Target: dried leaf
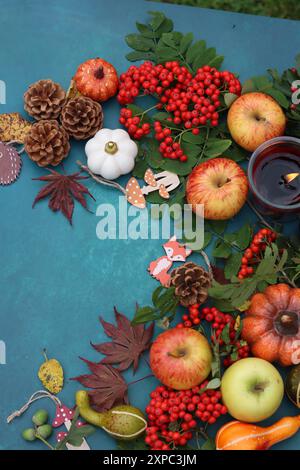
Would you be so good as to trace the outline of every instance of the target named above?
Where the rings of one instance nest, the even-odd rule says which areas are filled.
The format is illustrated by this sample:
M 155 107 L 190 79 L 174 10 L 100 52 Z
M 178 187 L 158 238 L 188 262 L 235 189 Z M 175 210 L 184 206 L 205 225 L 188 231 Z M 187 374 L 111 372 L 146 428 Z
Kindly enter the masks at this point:
M 87 210 L 87 203 L 85 197 L 87 195 L 94 199 L 92 195 L 84 185 L 79 182 L 80 180 L 89 179 L 85 176 L 80 176 L 80 172 L 69 175 L 61 174 L 53 170 L 49 170 L 49 174 L 33 179 L 36 180 L 49 182 L 46 186 L 40 190 L 33 203 L 33 208 L 37 202 L 49 196 L 49 208 L 55 212 L 60 210 L 72 225 L 72 218 L 74 207 L 74 198 Z
M 92 374 L 81 375 L 70 380 L 75 380 L 85 387 L 93 389 L 94 390 L 88 392 L 91 402 L 92 407 L 96 410 L 100 412 L 106 411 L 117 405 L 128 403 L 128 386 L 118 370 L 109 365 L 105 365 L 101 363 L 95 363 L 82 358 L 81 359 L 87 364 Z
M 213 265 L 212 268 L 213 276 L 215 280 L 216 281 L 221 284 L 223 285 L 228 284 L 229 281 L 226 278 L 224 272 L 224 270 L 218 267 Z
M 128 369 L 133 363 L 134 373 L 138 366 L 139 359 L 141 354 L 150 347 L 151 341 L 153 334 L 154 324 L 151 324 L 147 329 L 142 325 L 132 325 L 128 318 L 124 315 L 118 312 L 115 307 L 115 315 L 117 326 L 107 322 L 100 317 L 100 321 L 107 336 L 112 337 L 112 342 L 108 342 L 99 344 L 91 344 L 97 351 L 106 356 L 101 362 L 104 364 L 118 364 L 118 370 L 122 371 Z
M 22 165 L 22 161 L 20 156 L 16 149 L 10 145 L 0 142 L 0 185 L 8 185 L 14 182 L 18 177 L 21 171 Z
M 70 100 L 76 98 L 83 95 L 79 92 L 76 86 L 76 83 L 74 79 L 72 79 L 69 86 L 66 96 L 67 100 Z
M 6 142 L 15 141 L 19 143 L 24 143 L 26 136 L 30 130 L 32 125 L 29 121 L 25 120 L 19 113 L 12 113 L 8 114 L 0 114 L 0 141 Z

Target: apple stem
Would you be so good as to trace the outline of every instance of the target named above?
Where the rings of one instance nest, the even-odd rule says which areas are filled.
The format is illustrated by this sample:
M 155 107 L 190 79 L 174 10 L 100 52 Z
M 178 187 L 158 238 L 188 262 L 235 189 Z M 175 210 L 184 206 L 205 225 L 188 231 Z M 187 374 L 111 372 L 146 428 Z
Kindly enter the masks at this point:
M 168 355 L 175 358 L 180 358 L 185 356 L 186 354 L 186 352 L 182 350 L 181 350 L 177 352 L 169 352 Z

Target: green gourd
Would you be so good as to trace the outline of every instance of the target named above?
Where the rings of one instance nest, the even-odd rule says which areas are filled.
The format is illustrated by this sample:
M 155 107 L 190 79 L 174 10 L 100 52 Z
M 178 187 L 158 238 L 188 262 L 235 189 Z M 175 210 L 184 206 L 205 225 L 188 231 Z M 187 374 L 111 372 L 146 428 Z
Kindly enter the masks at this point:
M 108 411 L 100 413 L 92 409 L 89 402 L 88 392 L 81 390 L 76 393 L 76 405 L 78 406 L 81 417 L 91 424 L 101 428 L 113 437 L 120 440 L 132 440 L 143 434 L 147 426 L 147 422 L 142 412 L 137 408 L 130 405 L 120 405 L 114 407 Z
M 299 408 L 300 408 L 300 364 L 291 369 L 288 374 L 286 380 L 286 391 L 287 395 L 292 402 Z

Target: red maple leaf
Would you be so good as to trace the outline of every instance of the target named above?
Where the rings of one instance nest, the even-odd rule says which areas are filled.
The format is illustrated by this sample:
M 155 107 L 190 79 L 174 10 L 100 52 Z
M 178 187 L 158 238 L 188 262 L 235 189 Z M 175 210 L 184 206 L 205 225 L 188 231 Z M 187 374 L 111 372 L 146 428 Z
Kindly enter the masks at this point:
M 51 173 L 50 174 L 37 178 L 33 178 L 33 180 L 45 181 L 48 182 L 39 192 L 33 203 L 33 208 L 37 202 L 49 196 L 49 207 L 53 212 L 61 211 L 72 225 L 72 218 L 74 207 L 74 198 L 87 210 L 87 203 L 85 198 L 86 194 L 95 200 L 93 196 L 84 185 L 78 182 L 89 178 L 88 176 L 81 176 L 79 172 L 68 175 L 60 173 L 50 169 L 47 170 Z
M 152 324 L 147 328 L 142 325 L 137 325 L 133 326 L 128 318 L 124 315 L 118 312 L 115 307 L 114 311 L 117 325 L 116 326 L 107 322 L 100 318 L 101 323 L 107 336 L 112 337 L 112 342 L 107 342 L 99 344 L 91 344 L 97 351 L 106 356 L 101 362 L 103 364 L 118 364 L 118 370 L 123 371 L 129 368 L 133 363 L 134 372 L 136 371 L 141 354 L 150 347 L 152 336 L 153 336 L 154 324 Z
M 118 370 L 109 365 L 105 365 L 101 363 L 95 363 L 82 358 L 81 359 L 87 364 L 92 374 L 81 375 L 70 380 L 75 380 L 82 384 L 85 387 L 94 389 L 88 392 L 92 407 L 96 410 L 100 412 L 106 411 L 112 408 L 113 406 L 128 403 L 128 387 L 126 382 Z

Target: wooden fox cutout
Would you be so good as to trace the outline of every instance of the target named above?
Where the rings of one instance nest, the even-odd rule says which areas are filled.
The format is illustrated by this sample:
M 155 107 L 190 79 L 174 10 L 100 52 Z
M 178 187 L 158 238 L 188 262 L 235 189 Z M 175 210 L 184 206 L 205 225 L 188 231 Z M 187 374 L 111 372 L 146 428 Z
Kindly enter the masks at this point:
M 175 235 L 162 246 L 167 254 L 163 256 L 150 263 L 148 270 L 152 276 L 159 281 L 162 285 L 166 287 L 169 285 L 170 277 L 169 270 L 172 266 L 174 262 L 185 262 L 187 257 L 192 253 L 192 250 L 187 248 L 183 245 L 178 242 Z

